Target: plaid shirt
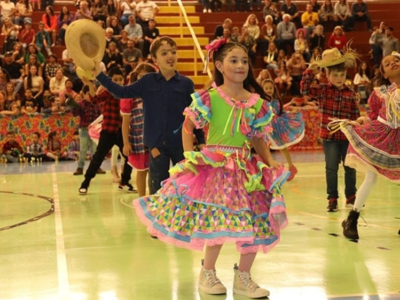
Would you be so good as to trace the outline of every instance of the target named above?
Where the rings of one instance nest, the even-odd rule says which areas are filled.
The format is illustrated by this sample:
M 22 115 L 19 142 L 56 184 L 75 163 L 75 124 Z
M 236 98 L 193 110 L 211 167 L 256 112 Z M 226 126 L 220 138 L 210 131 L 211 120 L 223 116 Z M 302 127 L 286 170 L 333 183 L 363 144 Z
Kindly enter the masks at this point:
M 303 72 L 303 77 L 301 83 L 301 91 L 303 95 L 309 95 L 313 98 L 318 99 L 320 110 L 322 115 L 322 119 L 320 125 L 320 137 L 323 139 L 342 141 L 346 141 L 347 139 L 344 134 L 340 131 L 335 132 L 334 134 L 330 135 L 327 127 L 328 123 L 333 119 L 341 119 L 356 120 L 360 115 L 360 113 L 356 101 L 356 96 L 355 91 L 344 85 L 343 88 L 339 89 L 330 83 L 327 84 L 321 83 L 316 87 L 311 87 L 311 83 L 314 77 L 313 71 L 309 69 Z
M 44 149 L 42 144 L 39 143 L 35 144 L 33 143 L 27 146 L 27 148 L 26 153 L 34 155 L 43 155 L 44 153 Z
M 83 128 L 87 127 L 101 114 L 100 109 L 98 105 L 90 101 L 82 100 L 82 101 L 78 103 L 79 107 L 74 107 L 71 111 L 74 116 L 79 116 L 80 118 L 79 124 L 79 128 Z
M 120 114 L 120 101 L 116 98 L 110 93 L 106 89 L 104 91 L 94 97 L 92 101 L 93 103 L 98 104 L 103 103 L 102 111 L 103 115 L 102 129 L 110 133 L 117 133 L 121 127 L 122 123 L 122 118 Z
M 57 63 L 56 62 L 54 66 L 49 63 L 47 63 L 45 67 L 45 76 L 54 77 L 55 77 L 55 72 L 56 74 L 57 69 L 61 68 L 61 65 Z

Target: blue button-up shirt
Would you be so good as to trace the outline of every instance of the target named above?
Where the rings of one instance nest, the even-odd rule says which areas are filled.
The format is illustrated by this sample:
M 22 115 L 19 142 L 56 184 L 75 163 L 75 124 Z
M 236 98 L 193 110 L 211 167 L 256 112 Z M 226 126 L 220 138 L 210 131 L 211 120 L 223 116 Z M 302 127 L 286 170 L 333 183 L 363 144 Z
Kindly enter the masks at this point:
M 191 95 L 194 91 L 194 84 L 190 79 L 176 72 L 171 79 L 167 81 L 161 73 L 149 73 L 136 82 L 126 86 L 122 86 L 115 83 L 109 77 L 102 73 L 98 75 L 97 80 L 110 92 L 117 98 L 141 98 L 143 102 L 144 126 L 144 142 L 147 147 L 152 148 L 173 148 L 182 146 L 182 134 L 180 129 L 184 120 L 183 110 L 190 105 L 192 101 Z M 200 131 L 195 132 L 199 143 L 204 143 L 204 134 Z

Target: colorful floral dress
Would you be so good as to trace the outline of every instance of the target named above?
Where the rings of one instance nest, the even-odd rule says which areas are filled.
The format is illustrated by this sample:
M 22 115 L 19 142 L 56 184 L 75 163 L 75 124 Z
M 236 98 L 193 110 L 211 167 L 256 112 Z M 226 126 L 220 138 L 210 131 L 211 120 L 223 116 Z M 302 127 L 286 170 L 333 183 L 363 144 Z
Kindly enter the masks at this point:
M 251 153 L 250 139 L 254 136 L 263 137 L 272 129 L 267 125 L 272 121 L 273 114 L 269 104 L 254 93 L 247 101 L 238 101 L 228 98 L 219 88 L 212 88 L 207 91 L 203 90 L 192 95 L 193 101 L 190 107 L 186 108 L 185 113 L 199 129 L 209 125 L 207 146 L 200 152 L 184 152 L 185 159 L 170 170 L 171 177 L 163 182 L 162 187 L 156 194 L 134 200 L 133 204 L 139 217 L 146 225 L 150 233 L 165 242 L 190 249 L 202 250 L 205 245 L 211 246 L 229 241 L 235 242 L 240 253 L 249 253 L 261 250 L 265 253 L 279 242 L 281 228 L 287 225 L 285 203 L 280 188 L 290 174 L 282 166 L 278 168 L 270 168 L 258 156 Z
M 267 133 L 267 136 L 270 142 L 270 148 L 276 150 L 283 149 L 298 143 L 303 139 L 305 131 L 305 125 L 302 119 L 302 114 L 293 112 L 285 112 L 280 115 L 281 107 L 279 99 L 275 99 L 270 102 L 270 104 L 273 110 L 274 116 L 270 124 L 272 128 L 272 132 Z
M 400 179 L 400 91 L 396 84 L 392 84 L 388 89 L 384 86 L 379 88 L 375 88 L 368 101 L 370 109 L 368 116 L 372 121 L 362 126 L 346 126 L 341 129 L 349 141 L 349 146 L 345 163 L 350 167 L 363 171 L 369 170 L 399 184 Z

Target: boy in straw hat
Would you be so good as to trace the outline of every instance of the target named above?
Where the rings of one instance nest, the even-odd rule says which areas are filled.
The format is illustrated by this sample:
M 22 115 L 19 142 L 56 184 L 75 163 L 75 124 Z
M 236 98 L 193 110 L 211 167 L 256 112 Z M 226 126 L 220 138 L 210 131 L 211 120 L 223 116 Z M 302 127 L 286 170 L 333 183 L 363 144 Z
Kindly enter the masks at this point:
M 356 99 L 356 94 L 354 90 L 345 85 L 347 69 L 350 66 L 355 65 L 357 54 L 351 50 L 349 50 L 343 54 L 336 48 L 323 51 L 321 60 L 313 62 L 303 74 L 301 85 L 301 91 L 304 96 L 309 96 L 318 100 L 322 117 L 320 125 L 320 136 L 323 141 L 323 147 L 325 156 L 326 168 L 327 198 L 329 201 L 327 209 L 328 212 L 336 212 L 338 209 L 338 173 L 339 163 L 345 161 L 348 145 L 348 141 L 345 135 L 341 131 L 329 132 L 328 127 L 328 123 L 334 119 L 340 119 L 357 120 L 360 115 Z M 356 188 L 356 170 L 344 165 L 345 173 L 345 187 L 346 205 L 353 205 L 355 200 Z M 314 74 L 314 70 L 319 67 L 325 68 L 327 77 L 329 81 L 327 84 L 312 85 Z

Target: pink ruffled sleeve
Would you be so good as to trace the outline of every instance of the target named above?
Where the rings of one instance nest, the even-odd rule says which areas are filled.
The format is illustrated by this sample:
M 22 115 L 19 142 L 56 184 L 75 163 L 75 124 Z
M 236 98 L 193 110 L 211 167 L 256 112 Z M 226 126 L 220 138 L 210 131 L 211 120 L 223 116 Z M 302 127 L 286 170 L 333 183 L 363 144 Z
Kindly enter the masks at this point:
M 201 91 L 193 93 L 191 96 L 193 101 L 192 101 L 191 105 L 184 110 L 184 115 L 192 121 L 198 129 L 206 126 L 210 122 L 211 118 L 211 101 L 209 92 L 205 90 L 201 90 Z
M 122 115 L 131 115 L 133 107 L 133 103 L 134 103 L 133 99 L 121 99 L 120 102 L 120 111 Z

